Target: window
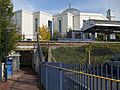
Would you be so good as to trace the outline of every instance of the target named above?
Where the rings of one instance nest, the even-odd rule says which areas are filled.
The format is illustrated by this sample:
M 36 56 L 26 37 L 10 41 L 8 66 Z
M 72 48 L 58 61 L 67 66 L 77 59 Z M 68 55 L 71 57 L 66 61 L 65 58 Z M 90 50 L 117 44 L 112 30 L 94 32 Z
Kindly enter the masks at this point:
M 48 19 L 48 27 L 50 31 L 51 33 L 52 31 L 52 21 L 49 21 Z
M 85 36 L 86 39 L 90 39 L 91 37 L 89 33 L 86 33 Z
M 37 33 L 38 25 L 38 19 L 36 17 L 35 22 L 35 30 Z
M 75 35 L 75 39 L 81 39 L 81 33 L 76 33 Z
M 59 33 L 63 32 L 62 31 L 62 24 L 60 19 L 59 21 Z

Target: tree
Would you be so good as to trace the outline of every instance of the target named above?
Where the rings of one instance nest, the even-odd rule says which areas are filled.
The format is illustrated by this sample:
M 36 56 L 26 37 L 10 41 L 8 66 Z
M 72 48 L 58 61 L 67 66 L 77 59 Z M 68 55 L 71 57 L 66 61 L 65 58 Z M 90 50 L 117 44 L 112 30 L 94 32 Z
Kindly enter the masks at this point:
M 59 33 L 58 32 L 56 29 L 53 34 L 53 40 L 57 40 L 58 38 Z
M 42 27 L 38 27 L 40 28 L 38 30 L 39 36 L 41 39 L 42 40 L 50 40 L 50 32 L 47 26 L 42 25 Z
M 12 51 L 10 50 L 14 50 L 15 49 L 15 45 L 17 41 L 16 37 L 17 39 L 17 34 L 15 25 L 13 25 L 12 18 L 14 14 L 13 13 L 13 5 L 11 1 L 12 0 L 0 0 L 0 60 L 2 60 Z
M 25 36 L 19 33 L 16 33 L 16 40 L 19 41 L 24 40 Z

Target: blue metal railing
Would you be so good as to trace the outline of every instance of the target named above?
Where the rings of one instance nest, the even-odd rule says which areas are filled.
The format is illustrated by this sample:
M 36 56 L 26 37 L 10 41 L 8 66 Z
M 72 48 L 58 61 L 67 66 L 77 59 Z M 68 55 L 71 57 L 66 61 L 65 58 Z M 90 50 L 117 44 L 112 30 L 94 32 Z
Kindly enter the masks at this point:
M 120 66 L 104 65 L 89 65 L 71 64 L 60 63 L 50 62 L 45 62 L 43 53 L 39 43 L 39 38 L 38 41 L 38 48 L 37 48 L 40 61 L 39 70 L 39 76 L 41 83 L 44 87 L 47 90 L 120 90 Z
M 39 75 L 41 80 L 41 84 L 45 87 L 46 90 L 119 90 L 120 88 L 120 81 L 119 77 L 120 77 L 118 73 L 120 72 L 118 70 L 119 66 L 117 69 L 117 76 L 116 74 L 112 74 L 111 76 L 111 72 L 115 73 L 112 71 L 114 70 L 110 70 L 110 74 L 107 69 L 105 71 L 104 68 L 106 68 L 102 65 L 89 65 L 71 64 L 58 63 L 50 62 L 42 62 L 39 67 L 41 68 L 40 71 L 40 75 Z M 112 65 L 111 68 L 113 68 Z

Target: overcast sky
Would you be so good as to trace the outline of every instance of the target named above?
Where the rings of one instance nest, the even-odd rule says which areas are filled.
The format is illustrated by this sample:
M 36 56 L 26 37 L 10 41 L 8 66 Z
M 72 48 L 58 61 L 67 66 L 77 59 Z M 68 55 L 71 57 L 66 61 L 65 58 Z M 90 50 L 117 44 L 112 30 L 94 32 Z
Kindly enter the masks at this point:
M 115 16 L 120 19 L 120 0 L 12 0 L 14 5 L 14 10 L 16 10 L 23 9 L 31 11 L 41 11 L 39 10 L 50 13 L 51 14 L 56 14 L 60 12 L 60 11 L 65 9 L 68 8 L 69 2 L 70 2 L 72 7 L 78 9 L 82 12 L 92 12 L 101 13 L 105 15 L 106 15 L 106 12 L 108 8 L 111 8 L 113 11 Z

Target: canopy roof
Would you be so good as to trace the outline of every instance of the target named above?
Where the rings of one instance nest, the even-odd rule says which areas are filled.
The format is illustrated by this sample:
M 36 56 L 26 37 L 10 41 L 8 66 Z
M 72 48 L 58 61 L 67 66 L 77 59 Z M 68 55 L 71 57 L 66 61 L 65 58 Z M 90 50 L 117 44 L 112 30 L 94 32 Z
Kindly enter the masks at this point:
M 89 19 L 91 20 L 86 21 L 83 26 L 83 29 L 81 29 L 85 32 L 89 32 L 87 33 L 91 32 L 104 33 L 120 33 L 120 21 L 115 21 L 101 20 L 95 20 Z

